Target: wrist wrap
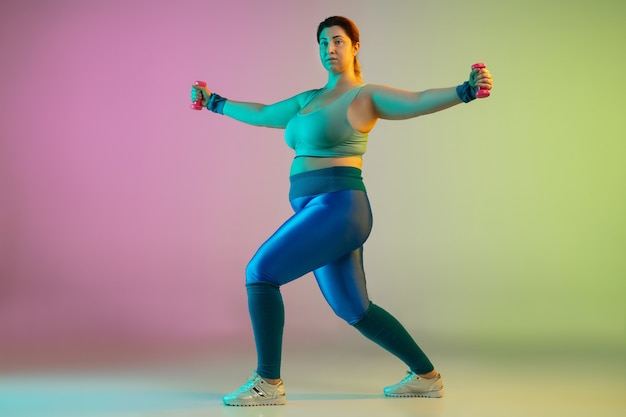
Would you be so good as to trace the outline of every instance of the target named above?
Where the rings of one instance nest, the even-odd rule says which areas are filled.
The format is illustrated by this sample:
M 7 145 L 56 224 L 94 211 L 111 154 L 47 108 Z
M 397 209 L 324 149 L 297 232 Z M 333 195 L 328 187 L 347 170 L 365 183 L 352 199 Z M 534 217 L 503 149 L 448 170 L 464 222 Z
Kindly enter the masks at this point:
M 207 109 L 215 113 L 222 114 L 223 116 L 223 110 L 225 103 L 227 99 L 222 97 L 215 93 L 212 93 L 209 97 L 207 105 Z
M 467 103 L 475 99 L 476 99 L 476 93 L 475 89 L 471 86 L 469 82 L 468 83 L 467 81 L 462 84 L 456 87 L 456 92 L 460 99 L 465 103 Z

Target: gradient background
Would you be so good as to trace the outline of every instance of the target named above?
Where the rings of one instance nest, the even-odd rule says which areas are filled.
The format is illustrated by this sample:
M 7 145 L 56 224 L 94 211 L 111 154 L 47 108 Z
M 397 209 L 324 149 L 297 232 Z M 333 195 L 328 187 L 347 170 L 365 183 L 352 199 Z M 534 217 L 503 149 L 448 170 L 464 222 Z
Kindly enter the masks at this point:
M 256 248 L 291 212 L 287 200 L 289 163 L 293 153 L 283 143 L 282 131 L 246 126 L 224 117 L 188 109 L 190 84 L 200 78 L 223 97 L 270 103 L 324 84 L 327 78 L 318 58 L 315 30 L 319 22 L 334 13 L 350 17 L 361 27 L 361 61 L 366 82 L 413 90 L 456 85 L 467 79 L 471 63 L 485 61 L 495 78 L 493 97 L 419 119 L 397 122 L 381 121 L 372 133 L 363 171 L 374 211 L 375 225 L 365 250 L 371 299 L 396 314 L 427 349 L 566 350 L 621 353 L 626 345 L 626 227 L 624 90 L 623 86 L 626 4 L 614 1 L 547 2 L 543 1 L 294 1 L 22 0 L 1 2 L 0 19 L 0 363 L 42 363 L 69 351 L 200 348 L 252 342 L 244 289 L 244 267 Z M 286 344 L 296 344 L 306 334 L 309 340 L 332 340 L 351 331 L 331 313 L 309 276 L 283 288 L 287 313 Z

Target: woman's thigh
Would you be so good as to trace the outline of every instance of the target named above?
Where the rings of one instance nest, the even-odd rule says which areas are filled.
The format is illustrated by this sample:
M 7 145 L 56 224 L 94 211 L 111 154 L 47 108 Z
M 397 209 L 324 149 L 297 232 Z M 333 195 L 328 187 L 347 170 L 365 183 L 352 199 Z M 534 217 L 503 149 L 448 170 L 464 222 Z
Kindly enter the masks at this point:
M 345 256 L 360 247 L 368 237 L 372 224 L 371 213 L 366 194 L 361 191 L 346 190 L 338 192 L 324 194 L 310 198 L 300 207 L 296 207 L 297 212 L 280 227 L 258 250 L 248 265 L 246 273 L 247 283 L 266 282 L 278 285 L 282 285 Z

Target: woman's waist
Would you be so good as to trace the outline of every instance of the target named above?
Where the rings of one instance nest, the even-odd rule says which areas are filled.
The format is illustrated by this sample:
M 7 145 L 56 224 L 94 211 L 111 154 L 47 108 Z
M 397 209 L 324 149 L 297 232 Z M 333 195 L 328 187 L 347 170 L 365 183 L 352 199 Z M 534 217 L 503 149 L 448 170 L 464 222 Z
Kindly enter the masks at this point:
M 335 167 L 350 167 L 360 169 L 362 169 L 362 157 L 355 155 L 356 156 L 336 157 L 321 157 L 301 156 L 295 157 L 291 165 L 290 175 L 294 175 L 306 172 Z
M 309 170 L 290 175 L 290 184 L 289 199 L 292 200 L 299 197 L 316 195 L 347 190 L 358 190 L 367 192 L 363 181 L 361 168 L 348 165 L 339 165 L 335 164 L 327 167 Z

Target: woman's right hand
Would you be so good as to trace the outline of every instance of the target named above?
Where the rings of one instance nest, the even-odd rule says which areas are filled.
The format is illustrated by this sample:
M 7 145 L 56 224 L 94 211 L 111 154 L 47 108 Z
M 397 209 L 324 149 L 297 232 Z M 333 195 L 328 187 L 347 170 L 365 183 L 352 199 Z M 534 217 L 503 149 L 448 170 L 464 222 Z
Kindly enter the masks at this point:
M 191 101 L 194 102 L 198 101 L 200 99 L 203 107 L 207 107 L 209 97 L 212 93 L 205 87 L 194 84 L 191 89 Z

